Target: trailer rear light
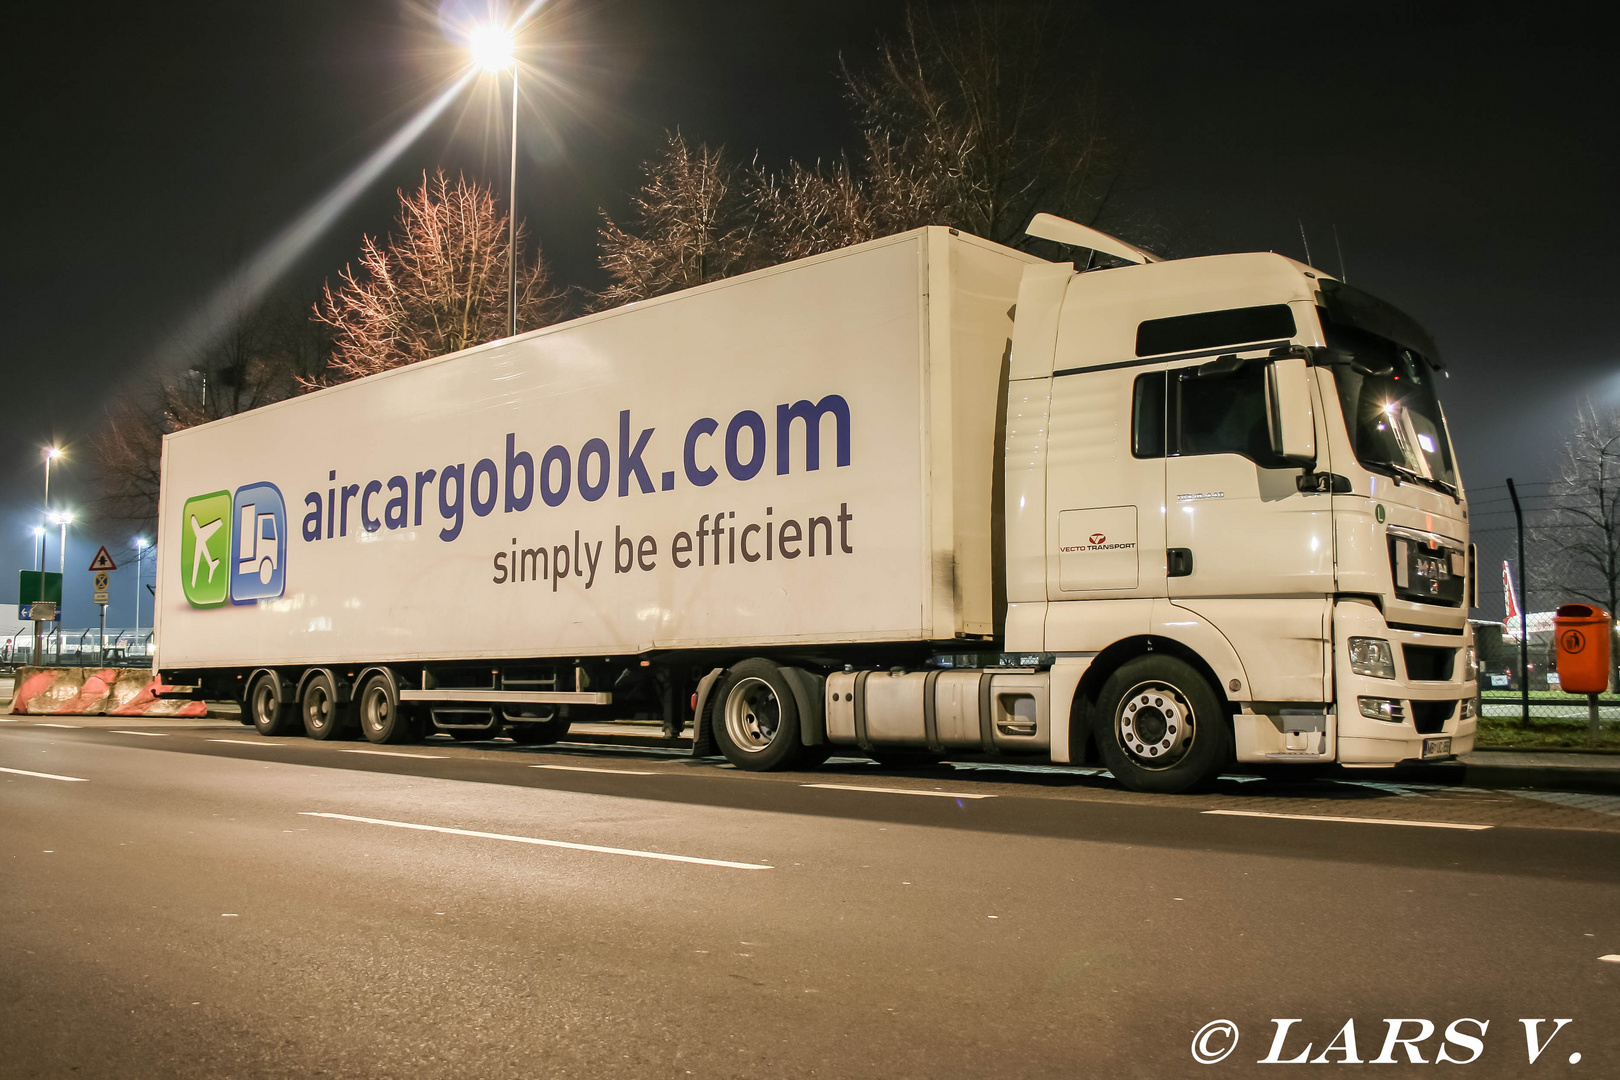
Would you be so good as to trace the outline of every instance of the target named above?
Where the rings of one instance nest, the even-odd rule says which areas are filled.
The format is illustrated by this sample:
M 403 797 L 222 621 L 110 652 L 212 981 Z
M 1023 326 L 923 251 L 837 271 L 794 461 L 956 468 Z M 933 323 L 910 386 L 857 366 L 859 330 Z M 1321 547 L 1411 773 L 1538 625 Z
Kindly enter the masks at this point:
M 694 692 L 691 696 L 690 701 L 690 708 L 695 711 L 697 707 L 698 694 Z
M 1398 700 L 1363 696 L 1358 698 L 1359 708 L 1362 715 L 1369 718 L 1394 723 L 1404 723 L 1406 717 L 1402 702 Z

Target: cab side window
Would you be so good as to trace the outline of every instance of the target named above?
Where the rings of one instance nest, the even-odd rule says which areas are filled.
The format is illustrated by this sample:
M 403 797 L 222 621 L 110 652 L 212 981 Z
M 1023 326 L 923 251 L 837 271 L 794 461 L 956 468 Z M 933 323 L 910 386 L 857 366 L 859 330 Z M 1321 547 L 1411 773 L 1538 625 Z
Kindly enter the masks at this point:
M 1135 458 L 1206 455 L 1229 453 L 1244 456 L 1264 468 L 1288 467 L 1272 451 L 1269 433 L 1264 364 L 1250 362 L 1235 372 L 1199 375 L 1197 366 L 1143 374 L 1135 380 L 1132 409 L 1132 453 Z
M 1173 452 L 1183 456 L 1231 453 L 1248 458 L 1264 469 L 1288 467 L 1272 450 L 1269 431 L 1264 363 L 1252 362 L 1231 373 L 1200 375 L 1195 367 L 1171 372 L 1176 439 Z

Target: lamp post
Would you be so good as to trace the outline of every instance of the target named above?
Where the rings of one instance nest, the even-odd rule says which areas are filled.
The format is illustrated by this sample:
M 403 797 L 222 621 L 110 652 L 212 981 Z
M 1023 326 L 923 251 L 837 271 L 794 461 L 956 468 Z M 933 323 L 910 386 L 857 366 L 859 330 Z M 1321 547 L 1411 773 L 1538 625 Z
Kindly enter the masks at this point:
M 50 464 L 62 455 L 60 448 L 53 445 L 42 449 L 42 458 L 44 466 L 44 512 L 48 519 L 50 514 L 49 493 Z M 38 570 L 43 574 L 44 568 L 45 546 L 45 530 L 41 528 L 35 531 L 39 539 Z
M 147 543 L 144 537 L 137 537 L 135 541 L 136 552 L 135 581 L 134 637 L 132 641 L 132 646 L 139 643 L 139 633 L 140 619 L 139 615 L 142 563 Z
M 65 538 L 67 526 L 72 522 L 73 517 L 70 511 L 55 516 L 54 520 L 60 525 L 59 548 L 59 571 L 63 579 L 63 604 L 58 608 L 56 624 L 56 653 L 55 662 L 60 667 L 62 660 L 62 609 L 65 605 Z
M 514 40 L 512 31 L 488 23 L 474 29 L 469 38 L 475 64 L 486 71 L 496 73 L 510 66 L 512 73 L 512 120 L 509 201 L 509 337 L 517 334 L 516 282 L 517 274 L 516 228 L 517 224 L 516 190 L 518 155 L 517 125 L 518 119 L 518 68 L 513 54 Z
M 30 662 L 35 666 L 42 666 L 41 658 L 43 650 L 43 632 L 41 623 L 36 617 L 33 621 L 33 645 L 30 656 Z M 43 595 L 43 567 L 44 549 L 46 530 L 44 526 L 34 526 L 34 534 L 39 544 L 39 565 L 38 570 L 40 578 L 39 591 Z

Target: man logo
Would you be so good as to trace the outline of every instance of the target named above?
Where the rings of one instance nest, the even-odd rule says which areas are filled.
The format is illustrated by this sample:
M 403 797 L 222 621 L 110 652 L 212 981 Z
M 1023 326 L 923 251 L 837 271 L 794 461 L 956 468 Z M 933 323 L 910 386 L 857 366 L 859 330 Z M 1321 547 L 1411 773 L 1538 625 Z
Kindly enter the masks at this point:
M 186 599 L 194 608 L 222 607 L 227 599 L 239 605 L 282 596 L 285 587 L 286 515 L 284 499 L 275 484 L 261 482 L 240 487 L 233 496 L 225 490 L 191 498 L 184 504 L 181 537 L 181 582 Z
M 1106 541 L 1106 535 L 1101 533 L 1095 533 L 1090 535 L 1089 542 L 1092 546 L 1102 546 Z

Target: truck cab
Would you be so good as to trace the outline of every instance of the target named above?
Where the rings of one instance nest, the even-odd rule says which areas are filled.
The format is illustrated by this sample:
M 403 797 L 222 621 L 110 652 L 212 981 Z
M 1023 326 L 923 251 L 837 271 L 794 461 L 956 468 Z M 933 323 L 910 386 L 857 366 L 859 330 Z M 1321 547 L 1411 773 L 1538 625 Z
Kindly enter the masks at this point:
M 1436 348 L 1421 327 L 1388 304 L 1291 259 L 1264 252 L 1137 264 L 1081 274 L 1065 263 L 1026 269 L 1010 362 L 1006 441 L 1006 649 L 1050 658 L 1053 760 L 1075 760 L 1092 749 L 1130 786 L 1173 791 L 1207 779 L 1220 763 L 1329 763 L 1368 768 L 1465 752 L 1473 746 L 1475 664 L 1466 614 L 1475 579 L 1467 537 L 1467 508 L 1436 388 L 1446 378 Z

